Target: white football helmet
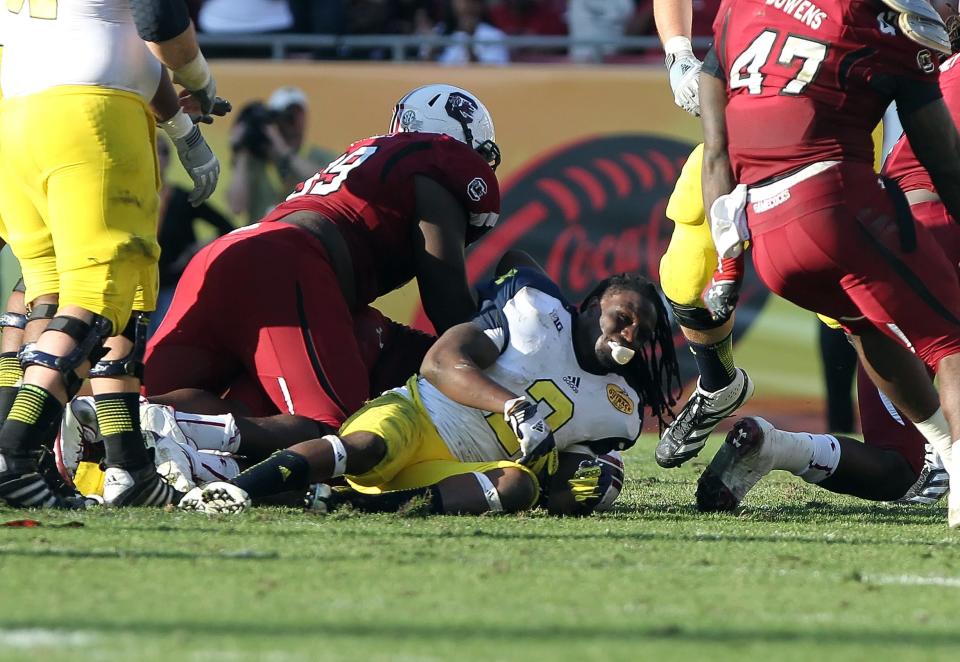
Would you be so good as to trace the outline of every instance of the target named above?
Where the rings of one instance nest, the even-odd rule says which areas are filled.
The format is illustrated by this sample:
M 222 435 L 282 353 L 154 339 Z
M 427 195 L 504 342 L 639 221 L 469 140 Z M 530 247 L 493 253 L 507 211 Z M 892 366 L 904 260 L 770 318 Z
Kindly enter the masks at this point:
M 476 96 L 463 89 L 445 84 L 432 84 L 415 89 L 407 94 L 396 104 L 390 126 L 390 132 L 420 132 L 444 134 L 468 144 L 486 159 L 494 170 L 499 165 L 501 158 L 499 148 L 496 143 L 494 125 L 489 112 Z

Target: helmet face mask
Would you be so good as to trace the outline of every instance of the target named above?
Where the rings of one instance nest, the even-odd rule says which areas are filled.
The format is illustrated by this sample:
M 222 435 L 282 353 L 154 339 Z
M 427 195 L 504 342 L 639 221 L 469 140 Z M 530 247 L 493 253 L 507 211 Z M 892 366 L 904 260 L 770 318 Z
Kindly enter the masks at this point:
M 445 84 L 436 84 L 418 88 L 407 94 L 396 104 L 390 127 L 390 132 L 423 132 L 444 134 L 472 146 L 495 170 L 500 162 L 500 150 L 496 143 L 493 122 L 488 111 L 478 99 L 466 90 Z

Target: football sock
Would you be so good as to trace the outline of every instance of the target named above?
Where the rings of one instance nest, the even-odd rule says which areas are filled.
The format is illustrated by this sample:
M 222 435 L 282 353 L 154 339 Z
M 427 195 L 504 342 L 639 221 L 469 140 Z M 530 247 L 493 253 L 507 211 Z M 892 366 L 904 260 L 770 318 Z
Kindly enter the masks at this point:
M 841 449 L 839 441 L 832 435 L 775 430 L 766 442 L 773 442 L 774 468 L 791 472 L 809 483 L 819 483 L 834 473 L 840 461 Z
M 230 482 L 246 491 L 250 498 L 254 499 L 294 490 L 306 490 L 310 482 L 310 466 L 305 457 L 289 450 L 279 450 L 262 462 L 247 469 Z
M 914 423 L 915 426 L 932 446 L 937 450 L 949 472 L 952 467 L 952 441 L 949 426 L 943 413 L 942 408 L 938 408 L 936 412 L 930 417 L 923 421 Z
M 57 425 L 65 407 L 47 389 L 31 384 L 25 384 L 19 388 L 6 420 L 0 430 L 0 452 L 11 455 L 25 455 L 32 452 L 38 451 L 50 428 Z
M 18 352 L 5 352 L 0 354 L 0 424 L 6 419 L 14 402 L 23 374 L 23 370 L 19 361 Z
M 99 429 L 104 441 L 106 466 L 128 470 L 141 468 L 151 462 L 141 431 L 138 393 L 120 392 L 94 395 L 94 399 Z
M 345 499 L 354 508 L 362 512 L 371 513 L 392 513 L 400 510 L 418 498 L 426 498 L 425 504 L 430 514 L 440 514 L 444 513 L 441 493 L 436 485 L 427 487 L 393 491 L 376 494 L 350 493 Z
M 730 385 L 738 373 L 734 364 L 732 331 L 725 339 L 713 344 L 701 344 L 688 341 L 688 345 L 695 358 L 700 375 L 699 386 L 702 391 L 709 392 L 716 392 Z

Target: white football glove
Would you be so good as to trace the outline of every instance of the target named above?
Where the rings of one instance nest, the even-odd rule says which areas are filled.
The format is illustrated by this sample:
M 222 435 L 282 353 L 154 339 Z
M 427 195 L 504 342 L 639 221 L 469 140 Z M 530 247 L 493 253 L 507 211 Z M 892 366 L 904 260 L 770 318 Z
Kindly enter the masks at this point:
M 665 63 L 669 74 L 669 80 L 674 96 L 675 102 L 680 108 L 693 115 L 699 117 L 700 113 L 699 90 L 699 76 L 703 63 L 697 59 L 691 51 L 682 51 L 666 55 Z
M 523 396 L 505 402 L 504 409 L 504 416 L 520 443 L 522 455 L 518 462 L 525 465 L 531 464 L 542 458 L 546 459 L 542 465 L 549 476 L 555 473 L 558 467 L 558 455 L 553 434 L 545 420 L 538 412 L 538 404 Z
M 173 140 L 180 161 L 194 183 L 194 189 L 187 197 L 192 206 L 196 207 L 211 196 L 217 185 L 220 172 L 220 166 L 219 162 L 197 127 L 193 126 L 185 136 Z

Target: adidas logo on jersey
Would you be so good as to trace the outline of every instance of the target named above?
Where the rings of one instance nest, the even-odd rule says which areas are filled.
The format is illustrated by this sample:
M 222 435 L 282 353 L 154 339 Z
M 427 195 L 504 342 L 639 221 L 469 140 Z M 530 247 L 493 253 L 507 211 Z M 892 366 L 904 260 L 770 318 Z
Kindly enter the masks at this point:
M 554 310 L 549 313 L 550 318 L 558 332 L 563 332 L 563 326 L 560 320 L 559 316 Z
M 564 383 L 567 384 L 574 393 L 579 393 L 579 389 L 581 380 L 580 377 L 570 376 L 563 376 Z

